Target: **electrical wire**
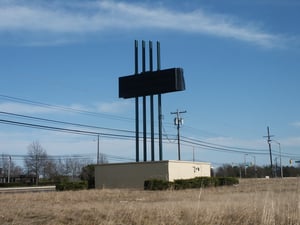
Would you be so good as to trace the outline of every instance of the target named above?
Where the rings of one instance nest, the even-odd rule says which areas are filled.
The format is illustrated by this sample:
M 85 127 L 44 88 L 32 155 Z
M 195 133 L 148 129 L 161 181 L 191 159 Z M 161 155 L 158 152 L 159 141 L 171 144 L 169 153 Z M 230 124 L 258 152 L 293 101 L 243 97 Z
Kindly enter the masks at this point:
M 39 129 L 70 133 L 84 135 L 96 136 L 100 135 L 108 138 L 127 139 L 135 139 L 134 135 L 127 135 L 111 133 L 99 132 L 87 130 L 74 129 L 51 126 L 38 124 L 28 123 L 10 120 L 5 120 L 1 119 L 0 123 Z M 265 150 L 230 146 L 216 144 L 195 139 L 186 137 L 182 137 L 181 141 L 188 145 L 195 146 L 206 149 L 216 151 L 228 152 L 235 153 L 252 154 L 265 155 L 269 153 Z M 0 98 L 8 99 L 8 100 L 21 103 L 54 109 L 71 112 L 93 116 L 97 116 L 104 117 L 111 119 L 124 120 L 128 120 L 133 121 L 133 119 L 119 116 L 114 116 L 101 113 L 93 112 L 85 110 L 70 108 L 62 106 L 49 104 L 31 100 L 4 95 L 0 94 Z M 4 115 L 17 117 L 25 119 L 43 121 L 49 123 L 54 123 L 86 128 L 91 129 L 107 130 L 109 131 L 121 133 L 134 133 L 134 131 L 102 127 L 61 121 L 36 117 L 13 113 L 2 111 L 0 113 Z M 176 143 L 175 137 L 172 141 L 163 126 L 164 131 L 164 135 L 169 142 L 170 143 Z M 298 157 L 298 154 L 284 153 L 280 155 L 283 157 Z M 279 156 L 279 154 L 274 152 L 274 155 Z M 157 136 L 157 132 L 155 135 Z
M 183 139 L 199 143 L 199 144 L 208 145 L 212 145 L 218 148 L 222 148 L 235 150 L 239 151 L 239 150 L 247 152 L 248 151 L 254 153 L 260 153 L 266 151 L 265 149 L 256 149 L 252 148 L 238 147 L 224 145 L 216 144 L 204 141 L 203 141 L 196 139 L 186 137 L 182 136 Z
M 69 122 L 55 120 L 38 117 L 29 116 L 21 114 L 12 113 L 3 111 L 0 111 L 0 114 L 8 115 L 9 116 L 20 117 L 22 118 L 35 120 L 48 122 L 52 123 L 56 123 L 61 124 L 74 126 L 81 127 L 97 129 L 107 130 L 121 132 L 134 133 L 134 131 L 132 131 L 120 129 L 109 128 L 97 126 L 89 125 L 82 124 Z
M 38 129 L 54 131 L 61 132 L 76 134 L 92 136 L 96 136 L 100 135 L 101 136 L 126 139 L 130 139 L 134 138 L 134 136 L 117 134 L 108 133 L 104 133 L 89 131 L 86 130 L 72 129 L 58 127 L 48 126 L 37 124 L 27 123 L 0 119 L 0 123 L 5 124 L 13 125 L 18 126 L 33 128 L 37 128 Z
M 70 112 L 87 115 L 91 116 L 102 117 L 110 119 L 119 120 L 133 121 L 134 119 L 121 116 L 115 116 L 107 114 L 96 112 L 85 110 L 80 109 L 76 109 L 68 107 L 57 105 L 45 103 L 37 101 L 30 100 L 22 98 L 14 97 L 6 95 L 0 94 L 0 98 L 5 99 L 7 99 L 11 101 L 21 103 L 25 103 L 27 104 L 41 107 L 46 108 L 54 109 L 63 111 Z

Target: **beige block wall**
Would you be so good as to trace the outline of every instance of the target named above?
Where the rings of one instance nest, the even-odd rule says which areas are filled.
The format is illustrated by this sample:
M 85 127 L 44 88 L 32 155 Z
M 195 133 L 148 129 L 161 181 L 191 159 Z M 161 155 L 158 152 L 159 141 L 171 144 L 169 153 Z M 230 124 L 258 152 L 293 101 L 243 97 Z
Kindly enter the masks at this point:
M 169 181 L 173 181 L 176 179 L 187 179 L 197 177 L 210 177 L 211 175 L 210 165 L 209 163 L 199 162 L 179 161 L 169 161 Z
M 95 171 L 95 184 L 96 188 L 143 188 L 144 181 L 148 179 L 152 179 L 156 178 L 157 179 L 168 180 L 168 161 L 163 161 L 159 162 L 151 162 L 131 163 L 105 164 L 96 166 Z

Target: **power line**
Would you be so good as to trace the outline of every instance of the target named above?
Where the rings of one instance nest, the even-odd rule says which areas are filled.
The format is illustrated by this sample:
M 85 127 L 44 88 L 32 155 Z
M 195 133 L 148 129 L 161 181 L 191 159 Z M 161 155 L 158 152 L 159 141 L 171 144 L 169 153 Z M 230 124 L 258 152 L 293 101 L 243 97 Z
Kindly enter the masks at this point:
M 47 155 L 47 160 L 61 160 L 70 159 L 87 160 L 91 160 L 95 158 L 95 154 L 93 153 L 88 153 L 84 154 L 80 154 L 64 155 Z M 110 154 L 101 153 L 103 156 L 109 160 L 110 159 L 116 161 L 134 161 L 134 159 L 132 158 L 120 156 L 118 156 Z M 10 156 L 13 160 L 23 160 L 30 157 L 29 155 L 23 154 L 2 154 L 0 157 L 6 156 Z
M 104 133 L 89 131 L 86 130 L 72 129 L 58 127 L 48 126 L 38 124 L 19 122 L 15 121 L 7 120 L 0 119 L 0 123 L 18 126 L 33 128 L 37 128 L 38 129 L 54 131 L 61 132 L 76 134 L 92 136 L 97 136 L 99 135 L 108 137 L 121 138 L 133 138 L 133 136 L 128 135 L 124 135 L 108 133 Z
M 96 136 L 100 135 L 108 138 L 128 140 L 131 140 L 135 137 L 132 135 L 126 135 L 113 133 L 99 132 L 87 130 L 73 129 L 52 126 L 48 126 L 39 124 L 19 122 L 20 121 L 6 120 L 1 119 L 0 123 L 31 128 L 47 130 L 70 133 L 83 135 Z M 208 142 L 202 141 L 198 139 L 194 139 L 185 137 L 182 137 L 184 143 L 190 144 L 192 146 L 196 146 L 210 150 L 217 151 L 236 153 L 251 154 L 266 155 L 267 153 L 262 150 L 250 148 L 245 148 L 230 146 L 215 144 Z M 95 129 L 99 129 L 108 130 L 116 132 L 120 132 L 134 133 L 133 131 L 101 127 L 82 124 L 76 123 L 67 122 L 36 117 L 0 111 L 0 113 L 5 115 L 18 117 L 32 120 L 36 120 L 67 125 L 90 128 Z M 281 155 L 284 157 L 298 157 L 298 155 L 296 154 L 289 153 L 285 153 Z M 167 140 L 170 141 L 167 134 Z M 273 154 L 278 156 L 278 153 Z
M 25 103 L 31 105 L 38 106 L 40 107 L 53 109 L 70 112 L 87 115 L 92 116 L 102 117 L 110 119 L 121 120 L 133 121 L 133 119 L 131 118 L 124 117 L 120 116 L 116 116 L 103 113 L 96 112 L 85 110 L 72 108 L 63 106 L 45 103 L 37 101 L 30 100 L 22 98 L 14 97 L 6 95 L 0 94 L 0 97 L 4 99 L 8 99 L 8 100 L 21 103 Z
M 235 150 L 247 153 L 250 152 L 256 154 L 254 153 L 258 153 L 258 154 L 267 150 L 263 149 L 248 148 L 242 147 L 237 147 L 224 145 L 216 144 L 209 142 L 203 141 L 198 139 L 190 138 L 182 136 L 182 138 L 205 145 L 213 145 L 213 146 L 222 148 Z
M 234 149 L 222 147 L 214 146 L 211 144 L 206 144 L 200 143 L 196 140 L 194 141 L 186 139 L 182 139 L 182 142 L 190 144 L 192 144 L 192 146 L 198 146 L 202 148 L 204 148 L 210 150 L 222 152 L 240 153 L 243 154 L 253 154 L 264 155 L 268 153 L 261 152 L 257 152 L 241 150 Z
M 91 128 L 98 129 L 114 131 L 121 132 L 134 133 L 134 131 L 124 130 L 120 129 L 108 128 L 98 126 L 82 124 L 69 122 L 55 120 L 42 118 L 40 117 L 27 116 L 27 115 L 11 113 L 10 112 L 0 111 L 0 114 L 8 115 L 11 116 L 20 117 L 22 118 L 36 120 L 48 122 L 69 125 L 81 127 Z

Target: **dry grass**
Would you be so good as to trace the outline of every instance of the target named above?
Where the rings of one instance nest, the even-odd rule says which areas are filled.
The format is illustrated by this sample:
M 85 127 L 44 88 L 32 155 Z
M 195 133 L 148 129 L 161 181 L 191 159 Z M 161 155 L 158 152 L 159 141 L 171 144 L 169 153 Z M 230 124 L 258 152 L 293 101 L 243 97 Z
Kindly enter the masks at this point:
M 230 225 L 239 224 L 251 225 L 262 224 L 300 224 L 300 178 L 290 178 L 288 179 L 270 179 L 242 180 L 239 186 L 193 190 L 173 191 L 160 191 L 156 192 L 132 190 L 91 190 L 71 192 L 0 194 L 0 224 L 26 224 L 30 225 L 41 224 L 49 225 L 68 224 L 85 224 L 89 225 L 98 224 L 143 224 L 147 225 L 159 224 L 163 225 L 172 224 L 206 224 Z

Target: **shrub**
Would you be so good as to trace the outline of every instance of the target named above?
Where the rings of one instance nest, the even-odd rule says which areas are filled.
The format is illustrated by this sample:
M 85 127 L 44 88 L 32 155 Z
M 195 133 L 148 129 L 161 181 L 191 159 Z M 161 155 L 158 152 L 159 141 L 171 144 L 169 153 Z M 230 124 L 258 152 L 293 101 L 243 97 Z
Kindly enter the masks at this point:
M 239 182 L 237 178 L 227 177 L 195 177 L 197 178 L 187 179 L 182 179 L 174 180 L 174 182 L 170 182 L 161 180 L 154 179 L 150 180 L 146 180 L 144 183 L 144 189 L 147 190 L 162 190 L 173 189 L 177 190 L 186 189 L 199 188 L 210 187 L 214 187 L 227 185 L 231 185 L 238 184 Z
M 88 165 L 84 167 L 83 166 L 80 176 L 81 179 L 88 182 L 88 189 L 92 189 L 95 188 L 95 165 Z
M 172 183 L 167 181 L 155 179 L 150 179 L 152 180 L 148 180 L 144 181 L 144 190 L 166 190 L 170 188 L 170 184 Z
M 57 184 L 56 185 L 56 190 L 59 191 L 63 191 L 76 190 L 80 190 L 87 189 L 87 183 L 85 182 L 65 182 Z

